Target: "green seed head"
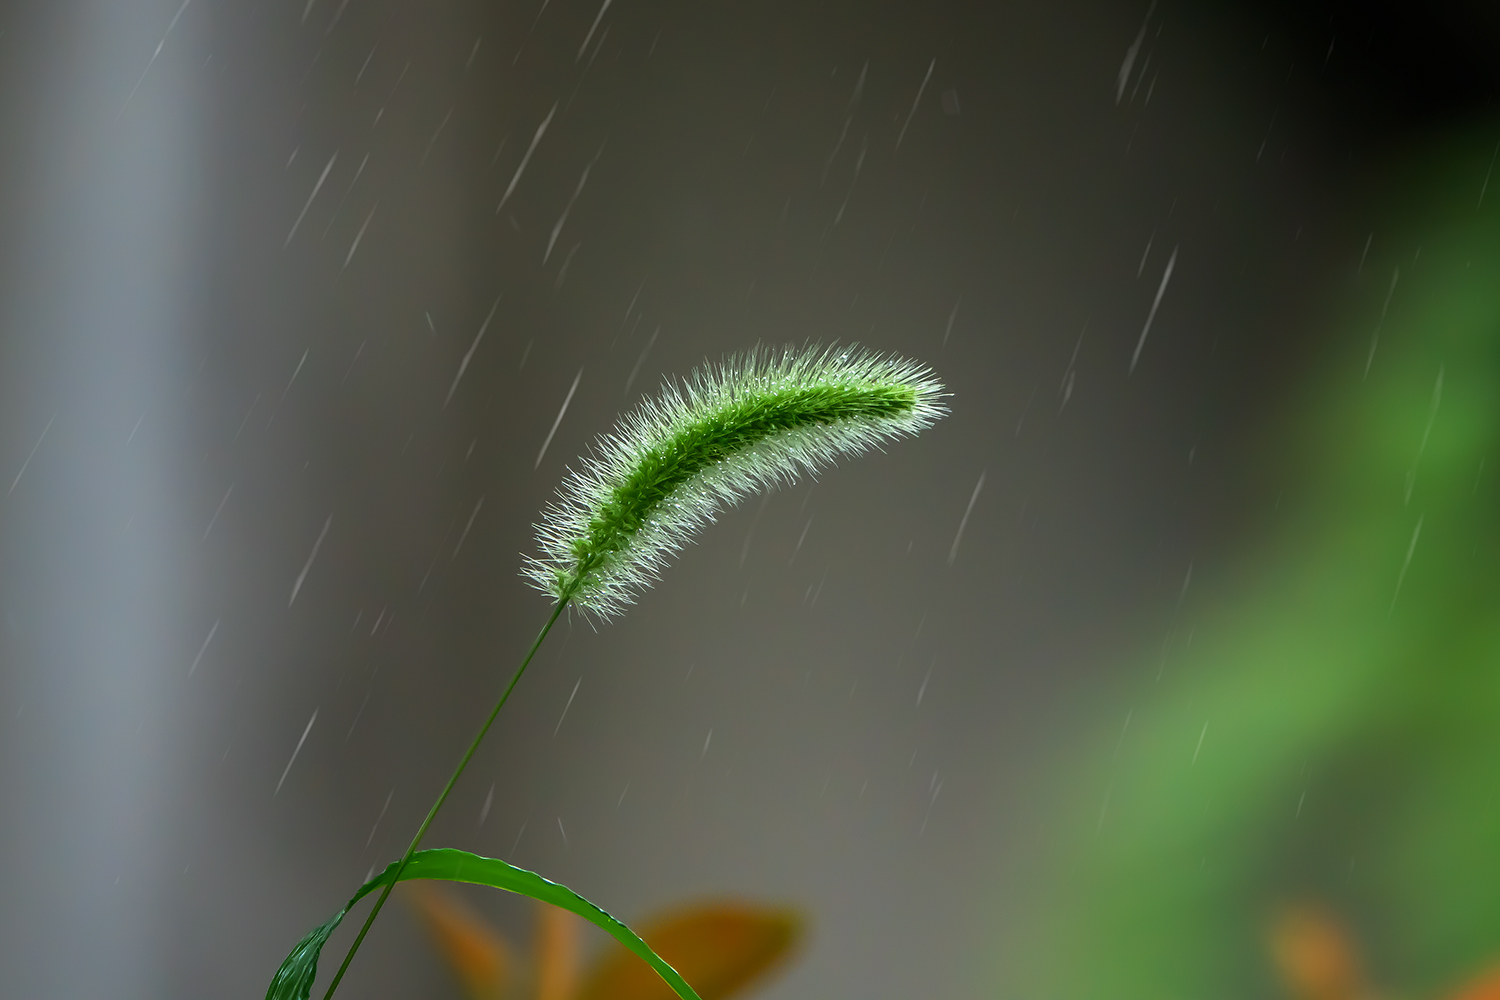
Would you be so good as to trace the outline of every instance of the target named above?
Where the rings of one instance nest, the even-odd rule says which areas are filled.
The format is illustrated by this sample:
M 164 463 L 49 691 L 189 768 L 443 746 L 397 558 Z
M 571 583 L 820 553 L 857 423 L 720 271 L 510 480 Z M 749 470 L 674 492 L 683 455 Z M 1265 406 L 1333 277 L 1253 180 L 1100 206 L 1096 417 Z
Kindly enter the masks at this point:
M 945 391 L 926 366 L 853 347 L 788 349 L 757 349 L 698 370 L 683 382 L 667 382 L 660 396 L 627 413 L 567 477 L 536 531 L 541 555 L 527 559 L 522 572 L 541 590 L 605 618 L 617 614 L 658 577 L 669 558 L 725 504 L 780 485 L 889 440 L 915 434 L 946 414 Z

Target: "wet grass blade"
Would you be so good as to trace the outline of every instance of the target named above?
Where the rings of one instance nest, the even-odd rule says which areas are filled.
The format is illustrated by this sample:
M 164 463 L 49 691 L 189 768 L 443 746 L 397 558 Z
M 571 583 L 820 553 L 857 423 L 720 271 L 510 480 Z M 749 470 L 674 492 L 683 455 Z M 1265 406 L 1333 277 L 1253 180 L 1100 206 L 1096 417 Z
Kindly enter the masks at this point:
M 701 1000 L 691 986 L 624 923 L 564 886 L 504 862 L 454 849 L 436 849 L 416 852 L 400 874 L 400 881 L 419 879 L 442 880 L 484 885 L 524 895 L 575 913 L 604 930 L 651 967 L 682 1000 Z M 349 910 L 367 894 L 390 883 L 400 864 L 395 862 L 361 888 L 340 911 L 301 940 L 279 968 L 266 995 L 266 1000 L 308 1000 L 322 948 Z

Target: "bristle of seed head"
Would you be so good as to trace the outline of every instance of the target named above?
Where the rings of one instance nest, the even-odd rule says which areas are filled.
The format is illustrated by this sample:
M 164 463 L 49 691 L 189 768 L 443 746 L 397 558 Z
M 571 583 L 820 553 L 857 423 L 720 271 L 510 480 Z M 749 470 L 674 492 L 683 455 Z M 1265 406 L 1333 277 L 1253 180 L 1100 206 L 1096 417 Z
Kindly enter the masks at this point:
M 623 416 L 567 476 L 536 528 L 540 554 L 526 559 L 521 572 L 540 590 L 605 619 L 617 615 L 657 579 L 669 560 L 721 508 L 750 494 L 785 485 L 847 457 L 921 431 L 946 414 L 945 389 L 926 365 L 853 347 L 756 349 L 699 369 L 682 381 L 667 380 L 660 395 Z

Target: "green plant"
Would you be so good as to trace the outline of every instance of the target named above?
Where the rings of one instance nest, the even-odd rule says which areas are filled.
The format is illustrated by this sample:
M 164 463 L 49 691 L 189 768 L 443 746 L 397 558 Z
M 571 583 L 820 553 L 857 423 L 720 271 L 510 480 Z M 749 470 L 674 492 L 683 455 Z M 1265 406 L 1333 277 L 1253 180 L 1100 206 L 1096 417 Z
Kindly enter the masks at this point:
M 683 1000 L 701 1000 L 681 976 L 620 921 L 568 889 L 504 862 L 450 849 L 418 851 L 422 839 L 553 625 L 570 604 L 601 618 L 615 616 L 655 579 L 670 557 L 724 505 L 894 439 L 915 434 L 946 414 L 944 388 L 924 365 L 851 347 L 753 350 L 699 370 L 683 382 L 667 382 L 661 395 L 621 419 L 579 471 L 571 472 L 537 530 L 541 556 L 528 559 L 523 572 L 555 601 L 552 612 L 400 859 L 363 886 L 340 912 L 301 940 L 274 976 L 266 1000 L 307 1000 L 322 947 L 350 907 L 377 888 L 381 891 L 324 996 L 330 999 L 397 881 L 426 878 L 478 883 L 519 893 L 568 909 L 601 927 L 649 964 Z

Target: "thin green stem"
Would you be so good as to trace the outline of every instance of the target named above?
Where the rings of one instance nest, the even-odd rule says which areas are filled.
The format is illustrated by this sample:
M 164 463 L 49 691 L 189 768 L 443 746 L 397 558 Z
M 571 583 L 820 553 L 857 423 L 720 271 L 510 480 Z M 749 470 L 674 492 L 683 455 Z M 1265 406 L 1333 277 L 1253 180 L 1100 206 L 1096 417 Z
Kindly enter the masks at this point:
M 561 598 L 481 728 L 428 813 L 409 845 L 394 875 L 384 888 L 370 912 L 324 995 L 323 1000 L 330 1000 L 342 979 L 352 960 L 405 868 L 412 858 L 435 816 L 444 803 L 549 632 L 560 616 L 571 595 Z

